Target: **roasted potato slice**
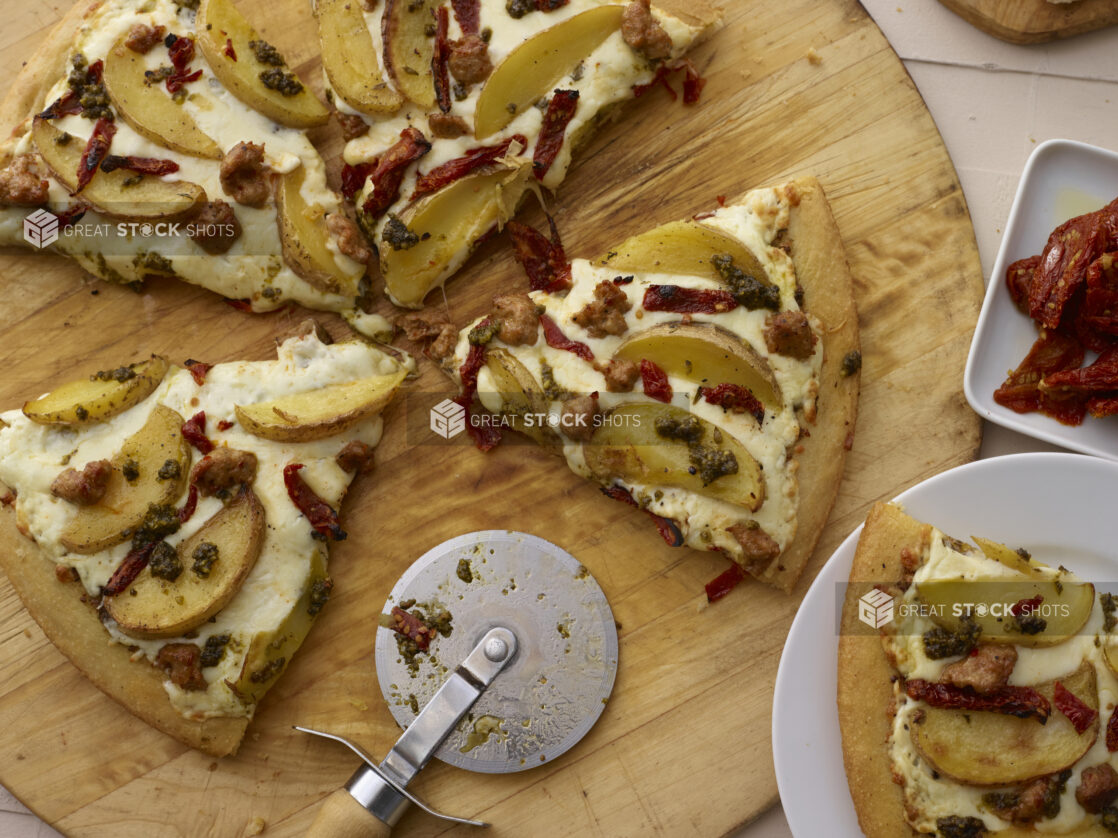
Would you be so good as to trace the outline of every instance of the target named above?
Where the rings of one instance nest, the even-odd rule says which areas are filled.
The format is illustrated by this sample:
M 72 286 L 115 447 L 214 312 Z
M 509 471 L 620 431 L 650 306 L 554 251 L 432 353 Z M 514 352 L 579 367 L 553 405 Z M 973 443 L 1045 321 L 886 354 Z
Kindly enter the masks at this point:
M 594 263 L 624 272 L 651 272 L 704 277 L 717 280 L 721 276 L 711 258 L 715 256 L 730 256 L 735 266 L 758 281 L 769 285 L 773 284 L 760 262 L 750 249 L 733 237 L 694 221 L 680 221 L 666 224 L 644 233 L 631 237 L 598 258 Z
M 1080 735 L 1071 723 L 1053 704 L 1052 713 L 1044 724 L 1033 718 L 1020 718 L 995 712 L 925 707 L 923 721 L 910 726 L 913 741 L 920 754 L 942 775 L 969 785 L 990 786 L 1013 785 L 1058 772 L 1073 765 L 1088 751 L 1097 739 L 1099 728 L 1098 718 Z M 1058 680 L 1079 699 L 1096 711 L 1099 706 L 1095 669 L 1085 662 L 1078 670 Z M 1034 687 L 1052 703 L 1055 681 Z
M 361 3 L 351 0 L 316 0 L 315 11 L 318 22 L 323 66 L 335 93 L 353 108 L 371 115 L 393 114 L 403 105 L 404 97 L 389 86 L 382 74 L 372 39 L 363 16 Z
M 202 158 L 221 159 L 223 150 L 200 129 L 183 107 L 169 96 L 157 85 L 150 85 L 145 76 L 146 65 L 143 56 L 127 47 L 123 38 L 110 49 L 104 62 L 103 83 L 119 115 L 141 135 L 171 150 Z
M 300 442 L 332 436 L 378 413 L 384 408 L 406 376 L 406 371 L 402 369 L 391 374 L 373 376 L 244 406 L 235 405 L 235 413 L 242 427 L 250 433 L 262 438 L 286 442 Z
M 196 18 L 197 43 L 214 74 L 230 92 L 247 105 L 278 123 L 294 128 L 308 128 L 325 124 L 329 117 L 329 110 L 293 74 L 278 53 L 265 42 L 229 0 L 200 0 Z M 227 41 L 231 42 L 237 60 L 226 54 Z M 267 85 L 264 79 L 273 79 Z
M 23 413 L 32 421 L 40 424 L 74 426 L 93 424 L 105 421 L 132 407 L 147 398 L 163 380 L 169 368 L 168 362 L 160 356 L 153 356 L 147 360 L 114 370 L 99 372 L 87 378 L 61 385 L 42 397 L 28 402 L 23 406 Z
M 759 508 L 764 499 L 764 484 L 760 466 L 741 443 L 713 425 L 681 408 L 666 404 L 628 403 L 613 409 L 582 448 L 586 465 L 595 477 L 605 483 L 619 478 L 632 483 L 655 486 L 675 486 L 703 496 L 715 498 L 753 510 Z M 737 470 L 712 478 L 694 457 L 696 444 L 703 451 L 733 455 Z M 696 423 L 701 432 L 693 443 L 663 435 L 658 429 L 658 422 L 671 424 Z
M 325 210 L 319 206 L 309 207 L 300 191 L 306 176 L 305 167 L 301 166 L 278 178 L 276 184 L 277 221 L 284 260 L 297 274 L 318 290 L 328 293 L 357 296 L 357 285 L 364 268 L 353 274 L 347 274 L 341 267 L 328 245 L 330 237 L 325 224 Z
M 174 410 L 163 405 L 156 405 L 146 423 L 134 434 L 125 440 L 120 450 L 112 459 L 113 470 L 103 497 L 94 505 L 79 507 L 61 534 L 60 542 L 67 550 L 82 554 L 91 554 L 126 541 L 144 520 L 151 506 L 172 505 L 184 490 L 190 463 L 190 452 L 181 432 L 183 418 Z M 123 469 L 126 464 L 134 467 L 137 476 L 131 482 L 124 477 Z M 173 462 L 178 468 L 164 468 Z
M 205 190 L 199 185 L 185 181 L 169 182 L 155 176 L 142 175 L 137 183 L 132 180 L 138 176 L 125 168 L 109 172 L 97 171 L 81 193 L 81 199 L 103 214 L 123 219 L 152 220 L 174 218 L 191 212 L 206 199 Z M 36 148 L 58 182 L 72 192 L 78 189 L 77 175 L 84 149 L 85 143 L 62 131 L 51 122 L 35 116 L 32 127 L 32 135 Z
M 479 94 L 475 111 L 475 137 L 480 141 L 503 129 L 518 115 L 547 95 L 555 85 L 621 26 L 623 6 L 607 5 L 592 8 L 565 20 L 536 35 L 514 49 L 493 71 Z M 405 5 L 404 0 L 397 0 L 397 5 Z
M 401 212 L 399 219 L 419 241 L 399 249 L 385 241 L 378 241 L 380 268 L 386 284 L 386 292 L 394 303 L 405 308 L 420 308 L 427 293 L 440 285 L 459 268 L 478 239 L 492 228 L 510 218 L 526 189 L 531 170 L 530 162 L 523 165 L 503 167 L 495 171 L 480 171 L 457 180 L 440 190 L 419 200 Z
M 1026 576 L 1037 576 L 1042 579 L 1044 574 L 1024 556 L 1008 546 L 982 537 L 972 536 L 972 540 L 979 546 L 985 556 L 998 562 Z
M 176 548 L 182 571 L 173 581 L 152 575 L 150 564 L 123 593 L 104 598 L 104 607 L 123 632 L 133 637 L 148 639 L 180 636 L 198 627 L 222 609 L 237 593 L 259 556 L 265 536 L 265 511 L 255 493 L 246 486 L 237 496 Z
M 435 21 L 433 11 L 440 3 L 436 0 L 385 0 L 382 23 L 383 52 L 385 68 L 397 90 L 413 102 L 425 108 L 433 108 L 436 102 L 432 64 L 435 40 L 429 32 Z
M 527 414 L 538 416 L 546 415 L 550 404 L 535 379 L 519 360 L 504 348 L 497 347 L 487 350 L 486 364 L 503 403 L 502 412 L 517 417 L 523 417 Z M 543 445 L 558 445 L 562 441 L 551 427 L 533 422 L 530 426 L 525 422 L 518 422 L 516 429 Z
M 255 704 L 280 675 L 308 633 L 316 617 L 329 595 L 331 583 L 326 571 L 326 555 L 322 549 L 316 547 L 307 565 L 307 571 L 301 587 L 301 594 L 277 629 L 255 635 L 250 642 L 240 674 L 230 686 L 238 697 L 247 704 Z
M 714 387 L 722 383 L 736 384 L 747 389 L 769 409 L 778 409 L 782 402 L 779 385 L 767 361 L 753 349 L 734 335 L 713 325 L 686 325 L 677 323 L 660 325 L 637 333 L 624 341 L 616 351 L 615 357 L 636 362 L 647 358 L 668 373 L 703 386 Z

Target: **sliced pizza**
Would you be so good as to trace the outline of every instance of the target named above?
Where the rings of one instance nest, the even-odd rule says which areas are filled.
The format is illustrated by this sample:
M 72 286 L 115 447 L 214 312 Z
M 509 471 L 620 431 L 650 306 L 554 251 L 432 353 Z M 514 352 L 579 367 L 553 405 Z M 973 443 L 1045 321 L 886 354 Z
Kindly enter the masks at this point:
M 113 282 L 134 283 L 151 276 L 171 276 L 207 288 L 259 312 L 294 302 L 319 310 L 342 312 L 365 333 L 383 332 L 383 320 L 364 316 L 357 306 L 371 250 L 327 182 L 325 166 L 305 130 L 327 122 L 330 112 L 293 73 L 278 50 L 261 38 L 229 0 L 81 0 L 65 17 L 16 80 L 0 112 L 0 124 L 15 130 L 0 146 L 0 244 L 30 244 L 66 254 L 92 274 Z
M 356 202 L 358 220 L 377 248 L 388 297 L 401 307 L 420 308 L 426 295 L 453 275 L 481 239 L 510 218 L 528 189 L 556 188 L 566 176 L 573 149 L 588 137 L 610 107 L 632 98 L 677 70 L 684 74 L 684 101 L 697 101 L 703 81 L 682 54 L 713 28 L 713 20 L 688 22 L 639 0 L 622 5 L 595 0 L 452 0 L 390 0 L 362 5 L 336 0 L 316 2 L 327 82 L 347 136 L 343 191 Z
M 838 705 L 847 778 L 862 829 L 869 838 L 928 835 L 940 838 L 1023 837 L 1043 834 L 1106 836 L 1118 830 L 1118 718 L 1113 699 L 1118 690 L 1118 648 L 1112 644 L 1116 600 L 1062 567 L 1047 566 L 1026 551 L 974 536 L 970 545 L 914 519 L 890 503 L 873 507 L 858 543 L 843 612 L 838 669 Z M 893 610 L 879 630 L 868 629 L 858 615 L 868 594 L 878 608 L 890 602 Z
M 519 252 L 535 291 L 497 296 L 491 313 L 458 333 L 446 325 L 422 329 L 423 314 L 403 318 L 412 335 L 432 337 L 429 355 L 440 356 L 461 387 L 460 403 L 469 411 L 469 430 L 484 448 L 496 444 L 502 427 L 517 430 L 562 454 L 573 472 L 600 484 L 606 494 L 649 512 L 669 544 L 723 552 L 749 574 L 784 591 L 791 590 L 812 553 L 836 494 L 854 429 L 860 365 L 856 311 L 843 247 L 823 192 L 814 179 L 805 178 L 784 185 L 754 190 L 698 219 L 672 223 L 632 237 L 594 259 L 566 261 L 559 242 L 513 223 Z M 501 420 L 471 412 L 474 395 Z
M 312 327 L 280 344 L 275 361 L 171 365 L 161 356 L 64 384 L 0 417 L 0 480 L 5 485 L 4 504 L 15 511 L 4 519 L 0 565 L 47 636 L 96 685 L 142 719 L 187 744 L 218 756 L 235 751 L 260 699 L 286 667 L 329 597 L 328 542 L 345 538 L 337 512 L 350 481 L 369 466 L 382 429 L 380 413 L 406 375 L 406 365 L 362 341 L 326 343 Z

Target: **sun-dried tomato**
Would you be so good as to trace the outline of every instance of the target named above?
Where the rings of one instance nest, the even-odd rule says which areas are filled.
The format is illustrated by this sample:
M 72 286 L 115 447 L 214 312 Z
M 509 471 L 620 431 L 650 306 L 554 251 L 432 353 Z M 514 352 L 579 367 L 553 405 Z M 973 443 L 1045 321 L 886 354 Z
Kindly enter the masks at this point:
M 730 292 L 721 290 L 685 288 L 677 285 L 651 285 L 645 292 L 642 303 L 643 308 L 648 311 L 664 311 L 680 313 L 723 313 L 734 309 L 739 305 Z
M 499 427 L 492 425 L 482 425 L 477 428 L 472 420 L 473 412 L 473 403 L 477 388 L 478 374 L 486 362 L 487 348 L 485 344 L 472 344 L 464 362 L 459 368 L 459 376 L 461 380 L 461 388 L 459 396 L 454 401 L 465 410 L 466 430 L 478 449 L 484 451 L 490 450 L 501 442 L 502 435 Z M 490 325 L 489 317 L 478 323 L 478 328 L 483 328 Z
M 1077 368 L 1086 356 L 1083 347 L 1076 339 L 1063 333 L 1041 328 L 1040 335 L 1028 354 L 1018 367 L 993 394 L 995 402 L 1018 413 L 1023 413 L 1041 410 L 1070 424 L 1077 424 L 1082 421 L 1083 411 L 1077 412 L 1066 404 L 1062 405 L 1040 391 L 1039 386 L 1041 379 L 1056 372 Z
M 76 194 L 82 191 L 88 184 L 97 170 L 101 162 L 107 155 L 113 138 L 116 132 L 116 125 L 107 119 L 103 118 L 98 120 L 83 152 L 80 159 L 77 174 L 77 189 L 71 194 Z
M 656 86 L 663 86 L 674 101 L 679 97 L 669 82 L 669 78 L 678 71 L 684 71 L 684 79 L 682 84 L 683 94 L 683 100 L 685 104 L 696 104 L 699 100 L 707 81 L 702 77 L 689 59 L 679 59 L 669 64 L 661 64 L 658 68 L 654 77 L 650 83 L 632 86 L 634 97 L 639 98 Z
M 734 413 L 748 413 L 754 417 L 759 424 L 763 421 L 765 410 L 764 406 L 748 388 L 732 383 L 727 382 L 719 384 L 712 388 L 703 386 L 698 389 L 702 398 L 711 404 L 721 407 Z
M 569 351 L 591 364 L 594 360 L 593 352 L 587 344 L 569 339 L 551 317 L 542 313 L 539 317 L 546 343 L 553 348 Z
M 1079 398 L 1084 399 L 1088 396 L 1118 391 L 1118 343 L 1102 353 L 1094 362 L 1083 368 L 1067 369 L 1046 375 L 1042 378 L 1039 386 L 1041 393 L 1061 401 L 1071 398 Z
M 56 100 L 37 116 L 48 120 L 57 119 L 69 115 L 76 115 L 81 113 L 83 109 L 80 95 L 71 88 L 63 96 Z
M 188 489 L 187 499 L 183 507 L 180 508 L 177 513 L 179 521 L 184 524 L 191 518 L 196 510 L 199 493 L 196 485 L 191 484 Z
M 393 606 L 391 613 L 393 619 L 392 630 L 411 639 L 420 651 L 427 651 L 431 641 L 437 633 L 436 628 L 430 628 L 415 616 L 397 606 Z
M 491 165 L 499 159 L 506 156 L 513 142 L 518 142 L 523 149 L 528 143 L 524 136 L 517 134 L 498 144 L 468 150 L 464 155 L 437 166 L 428 173 L 419 175 L 416 180 L 416 185 L 411 200 L 415 200 L 440 189 L 482 167 Z
M 452 6 L 455 18 L 463 35 L 478 34 L 480 29 L 480 0 L 452 0 Z
M 204 455 L 208 454 L 215 448 L 214 444 L 205 434 L 206 415 L 204 411 L 199 411 L 181 426 L 181 432 L 185 440 Z
M 1011 298 L 1018 309 L 1024 314 L 1028 314 L 1028 299 L 1034 273 L 1040 262 L 1040 255 L 1035 255 L 1024 259 L 1018 260 L 1009 266 L 1006 272 L 1006 285 Z
M 222 53 L 236 63 L 237 59 L 238 61 L 236 52 L 232 42 L 231 38 L 227 38 L 225 47 Z
M 1106 747 L 1109 752 L 1113 752 L 1118 751 L 1118 707 L 1111 714 L 1107 724 L 1106 735 Z
M 579 95 L 579 90 L 556 90 L 549 103 L 543 118 L 541 129 L 533 155 L 533 169 L 535 177 L 540 181 L 546 175 L 562 147 L 567 126 L 577 110 Z
M 431 65 L 436 99 L 439 109 L 444 113 L 450 112 L 452 104 L 452 95 L 449 74 L 448 63 L 451 51 L 448 39 L 449 19 L 449 11 L 445 5 L 437 7 L 436 16 L 436 27 L 433 52 Z
M 174 69 L 173 73 L 166 78 L 165 85 L 168 91 L 173 94 L 178 93 L 186 84 L 199 80 L 203 74 L 201 69 L 191 72 L 189 66 L 195 55 L 195 44 L 193 38 L 183 37 L 177 37 L 169 46 L 169 56 Z
M 1091 328 L 1104 333 L 1111 338 L 1118 337 L 1118 251 L 1103 254 L 1088 267 L 1086 278 L 1086 292 L 1081 317 Z
M 397 200 L 401 184 L 408 166 L 425 155 L 431 148 L 431 144 L 419 130 L 412 126 L 407 126 L 401 133 L 401 138 L 377 159 L 375 169 L 371 172 L 372 184 L 372 191 L 362 207 L 365 213 L 373 217 L 379 217 L 392 204 Z
M 1087 705 L 1061 683 L 1057 681 L 1054 686 L 1054 702 L 1056 706 L 1070 721 L 1078 734 L 1082 733 L 1093 724 L 1099 713 Z
M 353 200 L 363 186 L 366 180 L 376 167 L 377 160 L 366 163 L 360 163 L 355 165 L 345 164 L 341 171 L 341 194 L 349 200 Z
M 178 172 L 180 168 L 179 164 L 171 160 L 130 156 L 107 155 L 100 164 L 101 171 L 110 172 L 119 169 L 127 169 L 145 175 L 162 176 Z
M 1038 609 L 1043 601 L 1043 595 L 1038 595 L 1034 597 L 1020 600 L 1010 607 L 1010 613 L 1015 617 L 1026 616 L 1031 614 Z
M 101 591 L 103 596 L 111 596 L 119 594 L 128 588 L 148 564 L 158 540 L 154 540 L 145 543 L 141 546 L 133 547 L 125 556 Z
M 670 519 L 656 515 L 645 508 L 643 511 L 653 520 L 659 534 L 670 547 L 678 547 L 682 545 L 684 540 L 679 527 Z M 636 508 L 641 508 L 629 491 L 618 485 L 603 487 L 599 490 L 608 497 L 620 501 Z
M 66 229 L 77 223 L 92 208 L 88 204 L 78 201 L 69 207 L 55 212 L 59 219 L 59 225 L 61 229 Z
M 640 370 L 644 392 L 649 397 L 662 402 L 667 403 L 671 401 L 673 394 L 673 390 L 663 369 L 653 362 L 643 358 L 640 362 Z
M 550 240 L 537 230 L 519 222 L 510 221 L 506 226 L 514 246 L 514 256 L 524 269 L 528 277 L 530 290 L 555 293 L 569 289 L 572 283 L 570 263 L 567 259 L 554 221 L 549 214 L 548 219 L 551 235 Z
M 298 473 L 305 465 L 298 463 L 292 463 L 284 467 L 283 476 L 288 495 L 298 510 L 307 518 L 315 532 L 324 538 L 335 541 L 343 540 L 348 536 L 339 524 L 337 512 L 318 496 L 308 485 Z
M 213 365 L 191 359 L 184 361 L 185 366 L 198 386 L 202 386 L 205 382 L 206 376 L 210 369 L 212 369 Z
M 1005 686 L 980 694 L 971 687 L 964 687 L 918 679 L 909 679 L 905 685 L 907 695 L 914 700 L 921 700 L 934 707 L 941 708 L 991 711 L 1023 718 L 1035 717 L 1043 724 L 1051 713 L 1051 705 L 1045 697 L 1031 687 Z
M 1087 400 L 1087 409 L 1090 414 L 1097 418 L 1101 418 L 1112 415 L 1118 414 L 1118 396 L 1110 397 L 1092 397 Z
M 705 585 L 708 602 L 712 603 L 724 597 L 745 578 L 746 574 L 737 563 L 731 562 L 730 567 L 717 577 Z

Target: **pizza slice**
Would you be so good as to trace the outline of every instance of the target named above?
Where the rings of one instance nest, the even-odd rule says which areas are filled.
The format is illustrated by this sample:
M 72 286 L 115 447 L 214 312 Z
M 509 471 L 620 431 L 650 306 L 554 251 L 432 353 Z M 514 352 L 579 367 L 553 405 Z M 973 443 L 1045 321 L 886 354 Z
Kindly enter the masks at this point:
M 593 0 L 420 0 L 392 0 L 362 5 L 341 0 L 320 0 L 316 3 L 327 83 L 347 137 L 343 192 L 354 199 L 360 223 L 376 246 L 388 297 L 400 307 L 420 308 L 426 295 L 457 272 L 479 240 L 511 218 L 528 190 L 556 189 L 567 173 L 573 150 L 588 137 L 612 107 L 630 99 L 678 71 L 684 75 L 684 102 L 695 103 L 704 82 L 683 54 L 714 27 L 714 13 L 697 7 L 686 20 L 638 0 L 623 5 Z
M 336 514 L 350 481 L 369 466 L 383 425 L 379 414 L 406 375 L 406 365 L 364 342 L 326 343 L 324 331 L 307 328 L 278 346 L 276 361 L 207 364 L 190 361 L 181 369 L 158 356 L 63 385 L 0 417 L 0 479 L 5 485 L 3 503 L 14 511 L 4 519 L 0 565 L 47 636 L 92 682 L 140 718 L 188 745 L 215 755 L 234 753 L 259 701 L 289 663 L 330 594 L 328 543 L 346 537 Z
M 495 297 L 492 312 L 458 333 L 447 325 L 419 328 L 426 315 L 406 315 L 402 324 L 415 335 L 433 338 L 428 353 L 440 357 L 461 386 L 460 404 L 470 412 L 468 429 L 483 448 L 497 443 L 502 428 L 516 429 L 563 455 L 574 473 L 599 483 L 606 494 L 648 512 L 669 544 L 722 552 L 753 577 L 789 592 L 813 551 L 836 494 L 854 429 L 860 364 L 856 310 L 844 250 L 824 194 L 815 179 L 805 178 L 779 186 L 759 189 L 694 220 L 671 223 L 630 238 L 594 259 L 566 262 L 560 243 L 514 223 L 513 232 L 534 291 Z M 472 411 L 474 394 L 499 420 Z
M 855 554 L 843 613 L 838 666 L 838 705 L 847 778 L 862 829 L 869 838 L 927 835 L 943 838 L 1020 837 L 1044 834 L 1105 837 L 1118 829 L 1118 719 L 1112 699 L 1118 686 L 1118 649 L 1113 644 L 1115 600 L 1062 567 L 1047 566 L 1025 552 L 976 536 L 970 545 L 914 519 L 892 504 L 878 504 L 870 511 Z M 892 606 L 892 617 L 877 631 L 860 624 L 858 603 L 868 594 Z
M 307 137 L 307 129 L 327 123 L 329 112 L 291 70 L 278 50 L 261 38 L 229 0 L 79 0 L 17 78 L 0 112 L 0 123 L 15 130 L 0 146 L 0 244 L 27 244 L 63 253 L 94 275 L 113 282 L 138 283 L 150 276 L 171 276 L 209 289 L 254 311 L 268 311 L 291 302 L 345 314 L 357 328 L 371 334 L 384 331 L 383 319 L 363 315 L 356 305 L 371 252 L 338 196 L 327 186 L 325 163 Z

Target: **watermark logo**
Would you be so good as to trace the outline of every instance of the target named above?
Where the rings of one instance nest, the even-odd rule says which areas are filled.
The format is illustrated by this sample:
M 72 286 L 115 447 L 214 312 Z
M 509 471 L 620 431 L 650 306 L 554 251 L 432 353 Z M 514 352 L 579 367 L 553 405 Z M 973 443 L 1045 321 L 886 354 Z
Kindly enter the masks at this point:
M 444 439 L 451 439 L 465 430 L 466 426 L 466 412 L 464 407 L 448 398 L 440 402 L 430 409 L 429 416 L 430 429 L 436 434 Z
M 23 235 L 26 242 L 39 249 L 47 247 L 58 240 L 60 221 L 56 215 L 44 209 L 39 209 L 25 218 L 23 226 Z
M 891 622 L 894 618 L 894 597 L 879 589 L 874 588 L 858 599 L 858 617 L 861 622 L 872 628 L 879 628 Z

